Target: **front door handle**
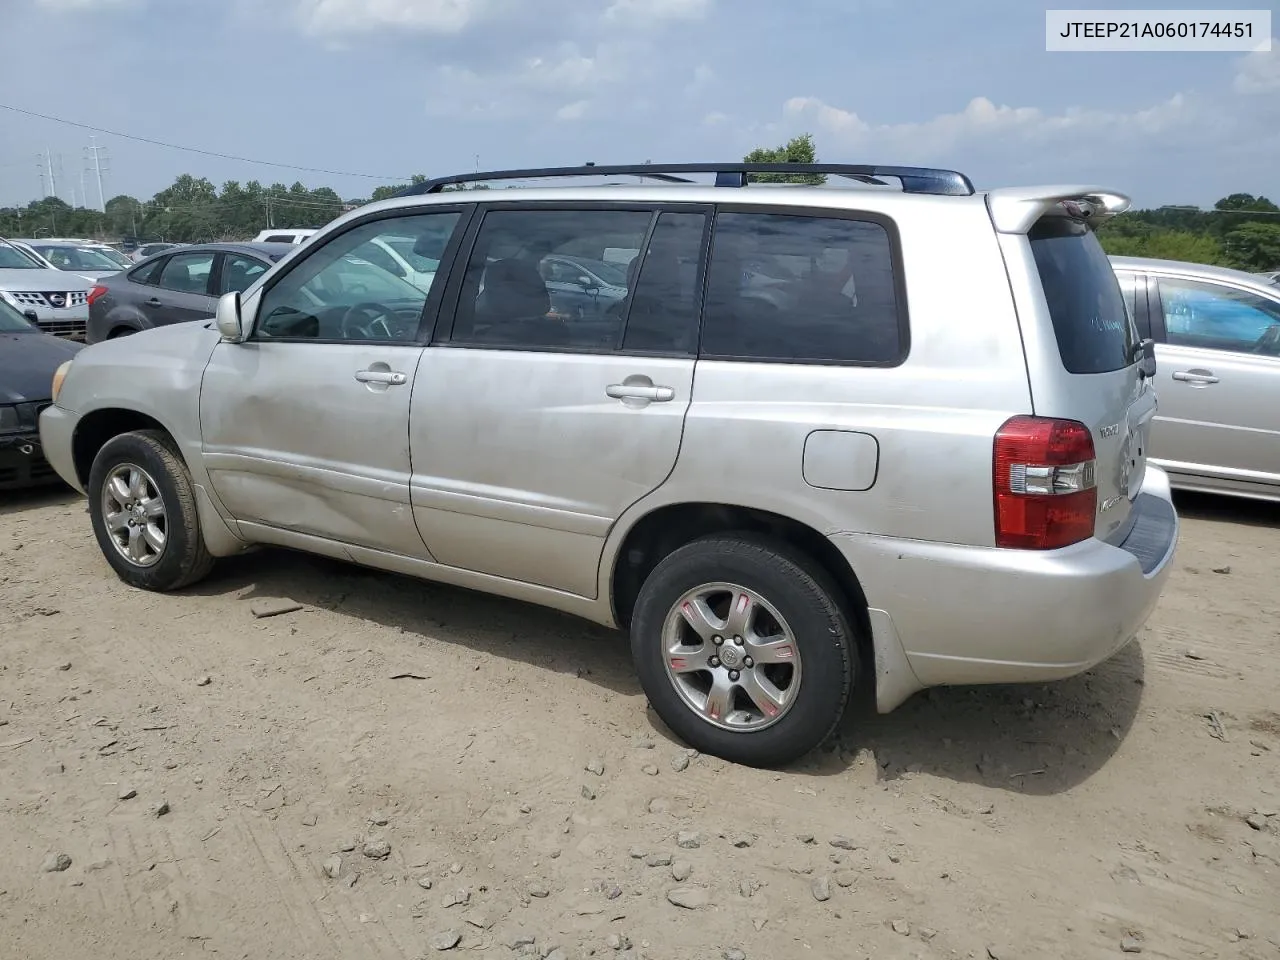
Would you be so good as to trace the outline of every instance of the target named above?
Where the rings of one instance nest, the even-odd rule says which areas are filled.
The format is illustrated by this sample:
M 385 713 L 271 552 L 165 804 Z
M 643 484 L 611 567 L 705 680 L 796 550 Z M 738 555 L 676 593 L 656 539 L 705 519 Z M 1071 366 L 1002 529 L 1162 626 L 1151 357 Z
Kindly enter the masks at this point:
M 354 377 L 357 381 L 365 383 L 373 383 L 389 385 L 404 385 L 407 381 L 407 375 L 402 372 L 367 369 L 355 371 Z
M 624 384 L 611 384 L 606 387 L 606 395 L 611 398 L 622 400 L 642 400 L 652 402 L 668 402 L 674 399 L 675 391 L 673 387 L 622 383 Z
M 1200 369 L 1190 369 L 1192 370 L 1177 371 L 1172 374 L 1172 378 L 1177 381 L 1186 382 L 1199 385 L 1205 385 L 1219 383 L 1219 378 L 1213 375 L 1211 371 Z
M 154 296 L 146 301 L 147 305 L 153 307 L 158 307 L 162 306 L 162 301 Z

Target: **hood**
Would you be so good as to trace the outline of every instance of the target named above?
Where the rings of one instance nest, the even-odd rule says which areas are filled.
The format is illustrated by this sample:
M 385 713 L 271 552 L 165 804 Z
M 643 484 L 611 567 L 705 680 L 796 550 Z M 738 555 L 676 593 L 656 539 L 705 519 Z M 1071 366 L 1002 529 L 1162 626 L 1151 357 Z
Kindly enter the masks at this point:
M 0 333 L 0 404 L 46 401 L 50 399 L 53 373 L 61 363 L 72 358 L 85 345 L 64 339 L 36 332 Z
M 0 289 L 15 291 L 89 291 L 93 285 L 90 281 L 79 275 L 51 268 L 47 269 L 0 269 Z
M 87 280 L 94 283 L 108 277 L 113 277 L 122 272 L 124 268 L 114 270 L 86 271 L 77 271 L 69 272 L 73 275 Z
M 179 322 L 142 330 L 126 337 L 119 337 L 100 341 L 88 346 L 84 361 L 117 364 L 123 368 L 129 367 L 134 357 L 141 353 L 154 353 L 179 358 L 190 355 L 206 354 L 221 339 L 212 317 L 204 320 Z

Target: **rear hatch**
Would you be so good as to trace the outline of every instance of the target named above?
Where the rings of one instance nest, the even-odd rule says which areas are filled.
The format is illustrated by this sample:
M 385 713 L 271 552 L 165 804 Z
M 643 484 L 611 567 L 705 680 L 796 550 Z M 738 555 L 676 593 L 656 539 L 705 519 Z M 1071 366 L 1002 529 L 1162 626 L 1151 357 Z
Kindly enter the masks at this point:
M 1150 426 L 1156 405 L 1154 390 L 1142 371 L 1143 346 L 1109 261 L 1079 205 L 1069 202 L 1052 208 L 1031 225 L 1026 237 L 1034 272 L 1029 287 L 1039 286 L 1043 301 L 1019 305 L 1035 415 L 1074 420 L 1086 425 L 1094 442 L 1097 497 L 1096 537 L 1113 542 L 1121 542 L 1130 530 L 1133 504 L 1141 490 L 1145 473 Z M 1029 335 L 1028 320 L 1038 321 L 1040 336 Z

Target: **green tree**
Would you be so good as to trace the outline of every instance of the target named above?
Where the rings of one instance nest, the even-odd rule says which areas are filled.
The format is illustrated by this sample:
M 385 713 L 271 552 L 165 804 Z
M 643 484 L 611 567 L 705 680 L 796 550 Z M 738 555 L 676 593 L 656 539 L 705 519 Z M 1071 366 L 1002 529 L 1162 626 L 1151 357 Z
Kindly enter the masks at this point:
M 775 148 L 757 148 L 744 157 L 744 163 L 817 163 L 816 150 L 813 135 L 804 133 Z M 826 183 L 826 176 L 821 174 L 773 174 L 751 174 L 748 178 L 748 182 L 792 183 L 816 185 Z
M 1225 235 L 1224 244 L 1227 255 L 1233 264 L 1243 269 L 1258 272 L 1280 269 L 1280 222 L 1249 222 L 1236 227 Z

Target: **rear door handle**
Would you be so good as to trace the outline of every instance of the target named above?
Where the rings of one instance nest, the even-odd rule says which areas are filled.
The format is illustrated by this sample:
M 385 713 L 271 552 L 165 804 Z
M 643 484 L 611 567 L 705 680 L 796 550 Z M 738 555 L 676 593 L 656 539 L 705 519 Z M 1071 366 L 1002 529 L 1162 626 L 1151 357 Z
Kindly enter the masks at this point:
M 609 398 L 624 400 L 630 399 L 654 402 L 667 402 L 673 400 L 675 396 L 674 388 L 667 386 L 653 386 L 634 384 L 611 384 L 606 387 L 606 394 Z
M 152 297 L 146 301 L 148 306 L 157 307 L 162 306 L 162 301 L 156 297 Z
M 407 375 L 402 372 L 365 369 L 357 371 L 354 376 L 357 381 L 365 383 L 374 383 L 390 385 L 404 385 L 407 381 Z
M 1219 382 L 1219 378 L 1213 375 L 1211 371 L 1203 370 L 1194 369 L 1183 371 L 1177 371 L 1172 374 L 1172 378 L 1177 381 L 1203 385 L 1214 384 Z

